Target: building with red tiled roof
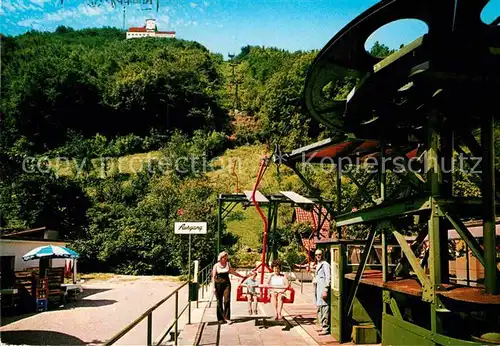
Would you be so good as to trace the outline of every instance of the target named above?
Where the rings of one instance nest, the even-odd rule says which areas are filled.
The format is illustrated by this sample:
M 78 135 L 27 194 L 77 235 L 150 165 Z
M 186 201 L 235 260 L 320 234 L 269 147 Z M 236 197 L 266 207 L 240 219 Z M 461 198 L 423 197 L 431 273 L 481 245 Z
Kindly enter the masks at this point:
M 320 217 L 318 217 L 319 206 L 315 205 L 313 209 L 309 210 L 305 210 L 299 207 L 295 207 L 293 218 L 293 221 L 301 223 L 306 223 L 310 224 L 313 230 L 312 234 L 306 238 L 302 238 L 302 244 L 306 251 L 313 251 L 316 247 L 315 240 L 318 239 L 329 238 L 331 227 L 328 217 L 325 221 L 325 217 L 329 215 L 326 208 L 322 207 Z M 320 225 L 322 222 L 321 228 L 319 231 L 319 238 L 317 232 L 319 223 Z
M 147 19 L 145 26 L 141 27 L 131 27 L 127 32 L 126 37 L 127 39 L 136 38 L 146 37 L 165 38 L 176 38 L 176 31 L 158 31 L 156 24 L 155 19 Z

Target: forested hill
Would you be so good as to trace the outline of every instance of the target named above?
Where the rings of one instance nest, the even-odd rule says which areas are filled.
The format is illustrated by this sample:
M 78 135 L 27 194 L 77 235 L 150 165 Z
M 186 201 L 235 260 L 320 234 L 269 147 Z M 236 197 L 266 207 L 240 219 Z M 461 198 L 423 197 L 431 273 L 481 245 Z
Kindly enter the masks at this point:
M 247 150 L 235 150 L 239 147 L 252 148 L 255 157 L 270 151 L 278 141 L 287 150 L 311 143 L 328 135 L 319 125 L 306 116 L 299 103 L 307 71 L 317 52 L 289 52 L 278 49 L 246 46 L 230 63 L 194 41 L 146 38 L 126 40 L 124 32 L 112 28 L 77 30 L 60 26 L 54 33 L 31 32 L 15 37 L 2 36 L 2 53 L 0 117 L 0 230 L 4 234 L 23 229 L 43 227 L 59 231 L 82 256 L 80 262 L 82 270 L 110 271 L 129 274 L 167 274 L 186 270 L 187 255 L 182 237 L 173 234 L 174 221 L 199 220 L 208 221 L 209 235 L 193 237 L 193 258 L 200 259 L 203 265 L 213 258 L 217 211 L 216 197 L 219 193 L 235 191 L 230 161 L 212 162 L 212 158 L 239 159 L 230 155 L 249 155 Z M 282 257 L 295 258 L 301 254 L 296 241 L 301 231 L 283 223 L 279 241 Z M 119 170 L 115 164 L 120 157 L 140 153 L 151 158 L 142 169 Z M 327 92 L 333 97 L 343 97 L 356 82 L 356 76 L 346 76 L 331 84 Z M 223 245 L 230 253 L 247 244 L 230 229 L 224 232 Z M 279 186 L 299 191 L 305 188 L 284 170 L 281 177 L 276 176 Z M 325 192 L 334 197 L 326 176 L 311 173 L 313 181 L 330 189 Z M 253 172 L 240 172 L 240 177 L 249 177 L 239 186 L 251 186 L 258 168 L 252 166 Z M 235 81 L 239 81 L 239 112 L 233 112 Z M 261 232 L 261 225 L 254 219 L 241 230 Z M 376 44 L 372 53 L 384 56 L 390 52 L 386 46 Z M 456 186 L 469 194 L 477 193 L 474 184 Z M 245 221 L 239 213 L 231 220 L 232 228 Z M 63 175 L 59 165 L 63 159 L 72 163 Z M 234 261 L 247 255 L 233 256 Z M 347 194 L 356 190 L 345 188 Z M 259 243 L 254 236 L 253 245 Z
M 17 148 L 23 152 L 41 153 L 61 147 L 77 134 L 90 138 L 98 133 L 110 138 L 120 135 L 134 134 L 143 137 L 149 135 L 152 129 L 160 133 L 176 128 L 188 133 L 198 129 L 224 130 L 228 123 L 227 111 L 222 108 L 221 91 L 223 84 L 221 72 L 222 57 L 212 54 L 200 44 L 181 40 L 159 40 L 153 39 L 125 40 L 125 33 L 115 29 L 107 29 L 74 31 L 60 27 L 55 33 L 28 33 L 14 38 L 6 37 L 2 46 L 2 108 L 5 113 L 10 144 L 18 143 Z

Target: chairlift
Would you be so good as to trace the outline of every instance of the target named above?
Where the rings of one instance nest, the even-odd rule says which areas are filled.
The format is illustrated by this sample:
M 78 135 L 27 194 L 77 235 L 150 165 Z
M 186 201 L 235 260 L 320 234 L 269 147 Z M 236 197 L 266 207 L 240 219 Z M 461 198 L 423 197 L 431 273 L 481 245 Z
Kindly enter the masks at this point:
M 268 274 L 273 272 L 265 260 L 265 254 L 267 246 L 267 238 L 268 233 L 267 230 L 268 221 L 261 209 L 255 197 L 256 192 L 269 163 L 269 160 L 266 156 L 261 162 L 257 176 L 256 182 L 255 182 L 251 197 L 253 203 L 263 221 L 264 227 L 264 233 L 262 251 L 262 261 L 253 271 L 258 273 L 260 268 L 261 277 L 260 275 L 260 283 L 258 286 L 260 294 L 259 293 L 258 302 L 263 303 L 268 303 L 271 301 L 270 297 L 269 290 L 274 288 L 279 289 L 283 289 L 286 287 L 277 287 L 264 284 L 264 274 L 267 269 Z M 283 300 L 283 303 L 294 303 L 295 292 L 290 283 L 290 284 L 286 289 L 286 293 Z M 243 288 L 247 286 L 243 284 L 243 279 L 237 289 L 237 301 L 247 301 L 246 293 L 243 292 Z
M 265 285 L 260 284 L 254 287 L 259 288 L 259 295 L 257 301 L 260 303 L 269 303 L 271 300 L 269 290 L 272 289 L 285 289 L 285 293 L 283 303 L 293 303 L 295 296 L 295 290 L 291 287 L 291 283 L 287 288 L 283 286 L 279 286 Z M 247 297 L 249 285 L 244 284 L 240 284 L 237 289 L 237 301 L 241 301 L 244 302 L 248 301 Z M 246 288 L 246 292 L 244 292 L 244 288 Z

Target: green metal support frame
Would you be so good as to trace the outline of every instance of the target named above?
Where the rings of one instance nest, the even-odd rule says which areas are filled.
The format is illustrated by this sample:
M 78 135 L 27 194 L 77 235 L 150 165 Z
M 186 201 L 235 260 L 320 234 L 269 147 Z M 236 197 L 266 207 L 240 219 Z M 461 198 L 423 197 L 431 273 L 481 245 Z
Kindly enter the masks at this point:
M 382 289 L 382 344 L 478 345 L 469 341 L 487 332 L 498 332 L 499 327 L 487 322 L 483 329 L 480 322 L 489 321 L 489 315 L 479 322 L 480 308 L 497 308 L 500 286 L 496 257 L 497 242 L 495 228 L 497 205 L 495 197 L 500 198 L 499 185 L 494 167 L 493 117 L 499 118 L 500 109 L 496 94 L 500 80 L 497 21 L 490 25 L 480 21 L 479 14 L 488 2 L 415 0 L 381 1 L 357 17 L 330 40 L 313 62 L 307 75 L 304 90 L 304 104 L 311 117 L 343 138 L 339 141 L 327 140 L 291 151 L 289 164 L 303 182 L 319 197 L 319 191 L 306 181 L 296 166 L 299 153 L 311 159 L 331 158 L 338 163 L 342 157 L 352 158 L 360 153 L 363 159 L 376 156 L 374 141 L 379 141 L 381 160 L 386 155 L 403 157 L 402 179 L 409 184 L 386 199 L 384 177 L 379 175 L 379 198 L 374 206 L 350 212 L 355 203 L 375 200 L 366 190 L 369 183 L 360 184 L 361 178 L 351 179 L 360 193 L 348 203 L 341 204 L 340 170 L 337 175 L 338 209 L 334 215 L 337 229 L 362 224 L 372 226 L 363 252 L 362 258 L 339 320 L 348 323 L 353 301 L 362 302 L 363 285 L 369 285 L 372 291 Z M 388 57 L 380 59 L 367 55 L 363 45 L 374 30 L 389 22 L 405 18 L 418 18 L 428 25 L 428 33 Z M 448 230 L 450 223 L 485 268 L 485 289 L 450 284 Z M 460 142 L 466 143 L 473 155 L 481 159 L 481 198 L 460 198 L 453 196 L 453 154 Z M 411 267 L 422 287 L 415 286 L 416 280 L 405 272 L 399 283 L 391 279 L 387 266 L 387 238 L 391 234 L 401 247 L 406 267 Z M 325 86 L 356 70 L 362 77 L 345 100 L 331 100 L 324 95 Z M 383 248 L 382 257 L 383 266 L 382 281 L 376 274 L 363 276 L 376 231 L 375 223 L 381 230 Z M 483 249 L 465 226 L 463 221 L 480 217 L 483 221 Z M 403 235 L 411 221 L 411 216 L 418 217 L 419 230 L 415 242 L 410 245 Z M 407 154 L 417 148 L 418 172 L 412 171 Z M 477 143 L 472 132 L 481 128 L 481 145 Z M 421 262 L 414 251 L 425 244 Z M 463 330 L 452 330 L 458 322 Z M 344 279 L 353 281 L 350 272 Z M 353 143 L 364 143 L 355 149 Z M 332 248 L 338 245 L 331 239 Z M 388 224 L 392 234 L 385 229 Z M 399 199 L 400 192 L 406 196 Z
M 477 198 L 453 197 L 451 187 L 453 183 L 451 175 L 434 168 L 430 163 L 445 159 L 445 167 L 450 164 L 449 160 L 452 153 L 453 135 L 444 131 L 436 116 L 431 114 L 430 119 L 428 148 L 425 156 L 427 167 L 431 167 L 426 173 L 426 193 L 402 200 L 385 200 L 385 176 L 379 176 L 379 205 L 356 211 L 334 216 L 337 228 L 358 224 L 371 224 L 378 223 L 377 227 L 372 226 L 351 291 L 343 305 L 343 316 L 339 316 L 340 323 L 348 323 L 346 317 L 350 315 L 352 307 L 375 236 L 375 230 L 380 229 L 382 238 L 382 248 L 383 282 L 390 281 L 387 265 L 387 255 L 386 226 L 400 245 L 406 259 L 422 285 L 422 303 L 429 305 L 430 319 L 430 330 L 404 320 L 397 301 L 391 295 L 391 290 L 383 289 L 383 324 L 402 332 L 412 334 L 418 342 L 433 344 L 479 345 L 477 343 L 452 338 L 443 334 L 443 320 L 450 312 L 437 294 L 448 281 L 447 240 L 447 225 L 451 223 L 482 264 L 487 264 L 486 253 L 463 223 L 461 217 L 475 217 L 482 216 L 485 197 Z M 427 229 L 419 233 L 411 247 L 390 220 L 406 215 L 419 215 L 429 220 Z M 427 236 L 430 243 L 430 251 L 428 259 L 430 272 L 428 276 L 414 253 Z M 494 199 L 490 197 L 491 210 L 487 216 L 495 216 L 497 205 Z M 337 172 L 337 189 L 338 199 L 341 195 L 340 172 Z M 387 336 L 388 332 L 383 332 L 383 344 L 390 343 L 391 337 Z M 488 175 L 485 180 L 490 188 L 494 182 Z M 490 233 L 494 235 L 494 222 Z M 496 289 L 494 285 L 490 282 L 490 289 Z M 489 235 L 485 230 L 485 236 Z M 425 257 L 423 263 L 427 262 Z
M 239 203 L 246 207 L 253 206 L 253 203 L 248 201 L 247 196 L 241 193 L 235 193 L 233 194 L 220 194 L 217 200 L 218 210 L 217 221 L 216 244 L 216 251 L 215 258 L 220 253 L 222 244 L 221 243 L 221 237 L 224 220 Z M 293 206 L 297 205 L 296 203 L 283 195 L 279 194 L 266 195 L 266 197 L 270 202 L 261 203 L 259 204 L 268 208 L 267 216 L 268 220 L 268 234 L 275 232 L 277 228 L 278 218 L 278 213 L 279 205 L 286 204 Z M 307 196 L 307 198 L 324 207 L 329 213 L 332 209 L 331 207 L 333 201 Z M 273 251 L 266 251 L 267 256 L 266 261 L 269 261 L 270 256 L 276 257 L 276 243 L 272 242 L 268 245 Z M 326 219 L 326 215 L 323 221 L 323 223 Z
M 384 313 L 382 319 L 383 320 L 382 333 L 382 344 L 395 345 L 443 345 L 464 346 L 471 345 L 478 346 L 482 344 L 453 338 L 436 333 L 401 319 L 397 316 L 394 316 Z
M 466 243 L 467 245 L 478 259 L 483 266 L 485 266 L 485 261 L 484 252 L 480 245 L 460 219 L 457 216 L 443 210 L 442 213 L 450 222 L 457 231 L 462 238 Z M 439 210 L 446 209 L 438 205 Z
M 336 197 L 337 201 L 336 206 L 336 210 L 340 211 L 342 208 L 343 203 L 342 202 L 342 173 L 341 169 L 339 165 L 337 165 L 336 168 L 335 172 L 336 190 Z M 342 228 L 337 225 L 335 220 L 335 222 L 337 231 L 337 235 L 338 239 L 342 239 Z
M 358 190 L 357 194 L 353 198 L 349 203 L 346 208 L 343 212 L 346 212 L 353 207 L 355 202 L 363 197 L 373 205 L 377 205 L 377 203 L 367 191 L 367 187 L 372 180 L 377 176 L 377 173 L 370 173 L 366 180 L 361 184 L 350 172 L 346 172 L 346 174 L 353 183 L 357 186 Z
M 306 186 L 317 201 L 321 206 L 325 208 L 330 215 L 335 215 L 335 213 L 331 205 L 333 203 L 329 202 L 329 203 L 324 199 L 321 196 L 318 189 L 311 185 L 310 183 L 299 170 L 296 163 L 293 163 L 293 164 L 289 166 L 297 175 Z
M 346 245 L 342 243 L 331 245 L 330 249 L 332 262 L 332 270 L 331 301 L 331 320 L 330 318 L 332 334 L 339 342 L 346 342 L 350 336 L 347 330 L 346 325 L 347 325 L 344 311 L 345 307 L 344 280 L 345 269 L 347 261 L 346 254 Z
M 494 166 L 495 152 L 493 126 L 493 117 L 491 114 L 482 118 L 481 130 L 481 134 L 483 164 L 482 194 L 484 205 L 483 227 L 485 279 L 486 292 L 492 294 L 500 294 L 500 285 L 498 282 L 498 274 L 496 259 L 496 236 L 495 223 L 496 219 L 495 200 L 495 164 Z
M 219 197 L 217 201 L 218 205 L 217 227 L 216 240 L 216 250 L 215 257 L 216 259 L 218 255 L 220 252 L 221 238 L 222 218 L 222 201 L 220 197 Z
M 229 202 L 229 205 L 225 208 L 223 208 L 222 213 L 222 220 L 224 220 L 234 209 L 238 204 L 238 202 Z
M 425 181 L 421 174 L 417 173 L 419 171 L 423 169 L 423 163 L 418 161 L 417 169 L 414 169 L 414 167 L 411 167 L 410 161 L 403 152 L 396 147 L 394 149 L 394 153 L 398 158 L 402 158 L 403 162 L 401 166 L 404 168 L 406 174 L 401 175 L 403 179 L 407 181 L 416 191 L 422 190 Z M 394 171 L 395 167 L 390 160 L 388 168 Z
M 346 306 L 345 311 L 347 312 L 347 316 L 351 315 L 354 299 L 356 295 L 360 282 L 362 276 L 369 257 L 369 255 L 373 247 L 377 227 L 372 226 L 369 234 L 366 240 L 366 244 L 363 250 L 361 259 L 358 267 L 353 285 L 348 298 L 346 302 Z
M 392 232 L 395 237 L 400 245 L 402 250 L 411 266 L 413 270 L 417 276 L 422 286 L 422 301 L 432 302 L 434 298 L 434 291 L 433 286 L 431 282 L 427 276 L 407 242 L 403 235 L 394 229 Z
M 409 214 L 413 214 L 430 210 L 430 201 L 428 197 L 416 197 L 401 201 L 402 200 L 386 202 L 376 206 L 367 208 L 354 212 L 338 215 L 336 216 L 337 226 L 347 226 L 356 224 L 365 223 L 381 220 Z
M 277 229 L 278 213 L 279 204 L 275 204 L 274 209 L 275 209 L 274 212 L 272 219 L 273 224 L 272 229 L 275 230 Z M 278 258 L 277 248 L 276 243 L 276 241 L 273 241 L 271 245 L 272 247 L 271 252 L 273 260 Z

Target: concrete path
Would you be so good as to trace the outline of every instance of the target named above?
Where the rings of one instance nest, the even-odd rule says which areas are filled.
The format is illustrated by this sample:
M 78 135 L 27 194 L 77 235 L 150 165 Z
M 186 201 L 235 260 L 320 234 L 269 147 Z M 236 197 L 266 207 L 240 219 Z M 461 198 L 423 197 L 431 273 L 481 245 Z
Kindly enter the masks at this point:
M 107 281 L 89 283 L 83 285 L 84 291 L 82 299 L 68 304 L 64 307 L 35 314 L 3 318 L 0 330 L 0 336 L 2 344 L 55 345 L 101 345 L 135 319 L 182 284 L 181 282 L 162 280 L 152 277 L 132 277 L 127 280 Z M 171 324 L 174 318 L 175 301 L 173 296 L 152 314 L 153 340 L 158 340 L 167 326 Z M 147 336 L 147 319 L 145 319 L 119 340 L 115 345 L 145 345 Z M 187 303 L 187 286 L 179 291 L 179 313 Z M 187 310 L 179 322 L 179 330 L 187 321 Z
M 330 336 L 319 336 L 315 330 L 319 327 L 315 323 L 315 308 L 312 302 L 312 285 L 304 283 L 302 294 L 300 284 L 294 284 L 295 294 L 295 303 L 284 305 L 284 321 L 273 321 L 273 310 L 270 304 L 259 304 L 259 315 L 248 315 L 246 302 L 236 302 L 236 289 L 241 279 L 232 278 L 232 296 L 231 313 L 232 325 L 224 324 L 218 325 L 216 314 L 216 300 L 211 294 L 207 294 L 204 300 L 199 300 L 199 308 L 203 313 L 196 311 L 197 315 L 202 315 L 201 320 L 190 325 L 186 325 L 178 341 L 178 345 L 198 345 L 202 346 L 217 345 L 319 345 L 339 344 Z
M 79 301 L 70 303 L 62 308 L 40 313 L 3 319 L 0 334 L 2 344 L 87 345 L 101 345 L 147 310 L 182 284 L 181 282 L 161 281 L 153 277 L 134 277 L 127 280 L 96 282 L 84 285 L 84 297 Z M 312 297 L 312 285 L 305 282 L 301 290 L 300 283 L 294 283 L 295 295 L 295 303 L 284 305 L 284 321 L 273 321 L 273 310 L 270 304 L 259 304 L 259 314 L 250 316 L 247 311 L 247 302 L 236 302 L 236 291 L 240 279 L 235 277 L 232 280 L 232 325 L 218 325 L 216 315 L 216 301 L 211 291 L 200 292 L 198 303 L 192 302 L 191 321 L 189 325 L 187 310 L 180 319 L 177 327 L 180 334 L 179 345 L 322 345 L 329 345 L 338 343 L 330 336 L 319 336 L 316 331 L 317 327 L 315 323 L 316 312 Z M 153 343 L 157 345 L 166 328 L 173 322 L 175 311 L 175 301 L 173 297 L 153 313 L 152 323 L 153 329 Z M 115 345 L 146 345 L 147 318 L 119 340 Z M 187 286 L 178 292 L 179 314 L 187 304 Z M 168 336 L 161 345 L 174 345 Z

